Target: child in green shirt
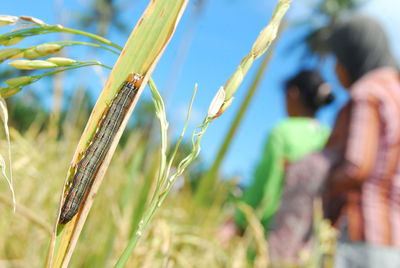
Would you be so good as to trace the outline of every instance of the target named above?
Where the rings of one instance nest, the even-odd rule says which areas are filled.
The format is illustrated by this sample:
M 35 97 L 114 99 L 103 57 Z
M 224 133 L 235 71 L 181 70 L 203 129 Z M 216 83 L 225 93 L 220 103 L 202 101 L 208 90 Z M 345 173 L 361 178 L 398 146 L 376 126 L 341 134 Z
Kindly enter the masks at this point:
M 329 129 L 321 125 L 315 118 L 316 113 L 318 109 L 330 103 L 335 99 L 329 86 L 324 82 L 319 73 L 312 71 L 302 71 L 286 82 L 285 90 L 286 100 L 286 106 L 289 117 L 279 124 L 271 131 L 263 151 L 261 159 L 255 171 L 254 179 L 250 186 L 246 189 L 241 200 L 254 208 L 261 216 L 261 221 L 267 231 L 271 220 L 280 205 L 281 194 L 284 186 L 285 169 L 287 165 L 300 159 L 306 155 L 323 148 L 329 136 Z M 244 229 L 246 225 L 246 221 L 244 215 L 238 211 L 235 216 L 235 222 L 240 228 Z

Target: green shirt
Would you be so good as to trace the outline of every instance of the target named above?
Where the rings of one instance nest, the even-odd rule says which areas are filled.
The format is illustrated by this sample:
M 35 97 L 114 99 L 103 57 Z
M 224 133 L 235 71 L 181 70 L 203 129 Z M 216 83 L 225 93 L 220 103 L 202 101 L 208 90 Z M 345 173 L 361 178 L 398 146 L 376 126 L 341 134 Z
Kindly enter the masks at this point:
M 272 130 L 267 141 L 260 161 L 256 168 L 253 182 L 246 190 L 241 200 L 254 208 L 261 217 L 262 224 L 267 228 L 272 217 L 280 205 L 281 194 L 283 186 L 284 174 L 286 165 L 295 161 L 312 152 L 322 149 L 325 144 L 330 133 L 329 129 L 321 125 L 315 119 L 303 117 L 289 117 L 282 122 Z M 243 213 L 237 212 L 235 218 L 238 225 L 245 228 L 246 222 Z

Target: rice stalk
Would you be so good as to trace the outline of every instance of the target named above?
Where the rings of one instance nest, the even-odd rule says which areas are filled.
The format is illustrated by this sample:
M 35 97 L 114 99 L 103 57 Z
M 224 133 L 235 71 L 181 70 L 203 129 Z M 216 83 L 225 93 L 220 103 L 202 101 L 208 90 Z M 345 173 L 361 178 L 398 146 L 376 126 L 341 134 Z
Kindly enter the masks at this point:
M 232 104 L 234 94 L 240 86 L 245 76 L 255 60 L 260 57 L 269 50 L 270 46 L 277 36 L 281 22 L 290 5 L 291 0 L 280 0 L 277 5 L 274 11 L 271 19 L 269 23 L 260 33 L 253 45 L 250 53 L 243 58 L 237 69 L 227 81 L 223 87 L 225 94 L 225 99 L 223 104 L 217 114 L 218 116 Z M 257 88 L 260 79 L 269 60 L 269 56 L 266 56 L 260 67 L 258 74 L 258 79 L 256 78 L 253 85 L 250 88 L 246 97 L 243 101 L 240 109 L 232 124 L 230 129 L 224 142 L 221 146 L 216 158 L 208 172 L 204 176 L 200 182 L 196 195 L 197 195 L 197 203 L 200 204 L 205 202 L 212 192 L 210 189 L 212 189 L 218 175 L 218 171 L 235 132 L 238 127 L 243 116 Z

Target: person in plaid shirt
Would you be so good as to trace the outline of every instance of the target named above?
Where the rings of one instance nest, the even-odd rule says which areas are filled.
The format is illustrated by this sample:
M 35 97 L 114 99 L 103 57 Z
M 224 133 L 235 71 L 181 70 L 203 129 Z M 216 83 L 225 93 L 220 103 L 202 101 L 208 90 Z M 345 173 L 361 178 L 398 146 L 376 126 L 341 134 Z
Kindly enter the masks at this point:
M 328 47 L 337 59 L 336 72 L 342 85 L 349 89 L 350 99 L 338 116 L 331 136 L 325 150 L 338 152 L 338 159 L 329 172 L 325 186 L 324 199 L 324 213 L 341 232 L 336 252 L 335 267 L 381 267 L 400 267 L 400 79 L 398 66 L 390 50 L 388 40 L 384 31 L 376 20 L 363 16 L 354 16 L 347 21 L 336 26 L 327 41 Z

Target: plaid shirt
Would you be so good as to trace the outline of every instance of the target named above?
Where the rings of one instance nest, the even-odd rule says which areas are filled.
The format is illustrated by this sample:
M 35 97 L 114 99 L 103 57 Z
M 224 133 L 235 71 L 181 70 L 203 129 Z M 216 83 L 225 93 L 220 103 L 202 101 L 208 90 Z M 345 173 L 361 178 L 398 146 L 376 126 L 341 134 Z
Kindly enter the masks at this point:
M 339 150 L 341 156 L 338 164 L 334 166 L 329 177 L 324 201 L 326 215 L 334 222 L 342 223 L 346 228 L 348 238 L 353 241 L 364 241 L 371 244 L 400 247 L 400 78 L 398 73 L 395 69 L 385 67 L 371 72 L 354 84 L 350 91 L 350 101 L 341 111 L 337 118 L 333 132 L 327 145 L 327 149 Z

